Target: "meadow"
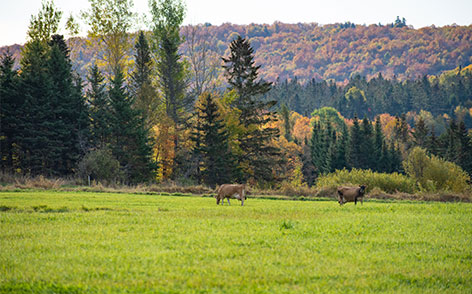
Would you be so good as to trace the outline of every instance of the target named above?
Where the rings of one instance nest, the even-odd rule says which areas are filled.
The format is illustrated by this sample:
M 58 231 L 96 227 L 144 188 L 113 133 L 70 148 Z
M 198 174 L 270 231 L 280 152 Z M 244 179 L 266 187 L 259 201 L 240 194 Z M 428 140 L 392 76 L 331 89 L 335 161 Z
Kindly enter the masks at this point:
M 234 199 L 231 206 L 217 206 L 212 197 L 146 195 L 117 193 L 22 191 L 24 192 L 0 192 L 0 293 L 317 293 L 351 293 L 355 292 L 410 293 L 472 293 L 472 203 L 452 203 L 366 200 L 363 205 L 347 204 L 341 207 L 334 200 L 310 201 L 271 200 L 249 198 L 243 207 Z

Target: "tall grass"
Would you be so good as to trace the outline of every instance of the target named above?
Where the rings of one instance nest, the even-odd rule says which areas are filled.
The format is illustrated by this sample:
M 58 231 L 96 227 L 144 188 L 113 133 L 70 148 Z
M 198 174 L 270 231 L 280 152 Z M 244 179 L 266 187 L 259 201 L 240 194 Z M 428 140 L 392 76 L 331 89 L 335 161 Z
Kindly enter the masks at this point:
M 351 185 L 366 185 L 368 191 L 377 188 L 388 193 L 396 193 L 400 192 L 412 194 L 417 192 L 415 181 L 407 176 L 397 173 L 388 174 L 384 173 L 379 173 L 368 170 L 355 169 L 349 170 L 344 169 L 342 170 L 337 170 L 336 172 L 325 175 L 319 177 L 316 184 L 317 188 L 322 189 L 334 189 L 339 186 L 348 184 Z

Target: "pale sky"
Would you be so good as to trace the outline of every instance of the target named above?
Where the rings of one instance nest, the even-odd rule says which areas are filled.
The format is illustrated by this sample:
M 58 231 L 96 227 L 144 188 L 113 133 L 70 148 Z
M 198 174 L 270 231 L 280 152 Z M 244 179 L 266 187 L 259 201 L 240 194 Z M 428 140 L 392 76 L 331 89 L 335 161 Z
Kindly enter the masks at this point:
M 237 24 L 263 23 L 271 24 L 275 21 L 290 23 L 307 22 L 315 22 L 321 24 L 326 24 L 349 21 L 358 24 L 393 23 L 397 16 L 406 18 L 407 24 L 419 28 L 432 25 L 441 26 L 453 24 L 472 25 L 472 0 L 328 0 L 196 0 L 184 0 L 187 8 L 184 24 L 196 24 L 208 22 L 214 25 L 219 25 L 226 22 Z M 0 46 L 18 43 L 23 44 L 26 38 L 26 33 L 31 16 L 37 14 L 41 7 L 41 0 L 0 0 Z M 88 0 L 54 0 L 56 7 L 64 12 L 63 21 L 71 12 L 77 20 L 80 10 L 86 10 L 89 6 Z M 140 13 L 148 13 L 148 0 L 134 0 L 134 11 Z M 86 35 L 86 26 L 81 22 L 82 35 Z M 64 28 L 60 33 L 66 34 Z

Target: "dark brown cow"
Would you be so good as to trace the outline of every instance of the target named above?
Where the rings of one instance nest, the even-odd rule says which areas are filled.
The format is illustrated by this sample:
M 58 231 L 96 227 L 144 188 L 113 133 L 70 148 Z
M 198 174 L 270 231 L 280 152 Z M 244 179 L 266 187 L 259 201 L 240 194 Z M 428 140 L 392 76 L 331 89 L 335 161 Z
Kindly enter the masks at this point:
M 357 204 L 357 200 L 360 200 L 362 205 L 363 204 L 363 200 L 366 188 L 365 184 L 358 187 L 338 187 L 337 191 L 338 195 L 338 201 L 341 206 L 345 203 L 350 202 L 355 202 L 355 206 Z
M 230 204 L 230 198 L 234 198 L 239 200 L 241 201 L 241 205 L 244 205 L 244 201 L 246 198 L 246 188 L 244 184 L 223 184 L 218 188 L 216 198 L 217 202 L 217 206 L 219 203 L 221 199 L 223 205 L 225 197 L 227 199 L 229 206 Z

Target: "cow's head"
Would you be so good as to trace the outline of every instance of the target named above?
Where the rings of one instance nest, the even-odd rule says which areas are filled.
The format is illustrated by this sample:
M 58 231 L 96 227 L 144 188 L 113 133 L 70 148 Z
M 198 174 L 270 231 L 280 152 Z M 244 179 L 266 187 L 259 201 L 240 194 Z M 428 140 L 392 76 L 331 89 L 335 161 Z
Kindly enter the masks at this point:
M 358 186 L 360 187 L 360 191 L 359 189 L 360 194 L 364 194 L 367 186 L 363 185 Z

